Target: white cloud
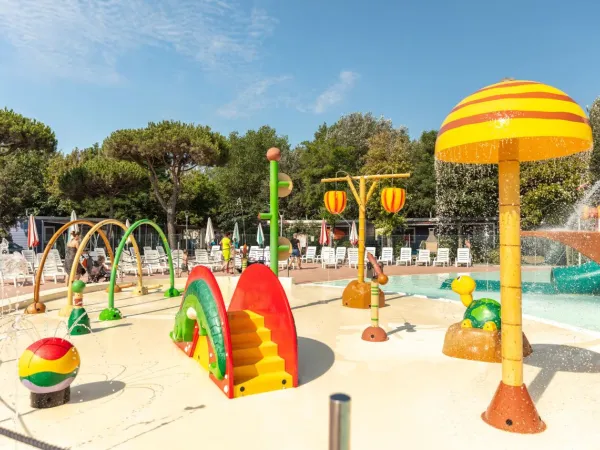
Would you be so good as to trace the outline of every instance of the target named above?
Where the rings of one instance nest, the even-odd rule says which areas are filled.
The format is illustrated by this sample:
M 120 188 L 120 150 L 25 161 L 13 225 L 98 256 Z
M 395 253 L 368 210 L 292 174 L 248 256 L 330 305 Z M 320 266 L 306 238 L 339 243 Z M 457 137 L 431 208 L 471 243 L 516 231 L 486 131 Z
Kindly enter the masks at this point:
M 130 52 L 149 46 L 171 49 L 184 56 L 197 60 L 204 70 L 241 71 L 245 65 L 258 59 L 263 40 L 273 32 L 278 21 L 260 9 L 247 10 L 229 0 L 0 0 L 0 39 L 5 39 L 15 48 L 20 62 L 48 75 L 94 82 L 113 82 L 121 79 L 117 64 Z
M 343 71 L 340 72 L 338 81 L 333 84 L 318 96 L 312 109 L 314 113 L 319 114 L 323 113 L 330 107 L 342 101 L 346 93 L 352 88 L 359 77 L 357 73 L 350 71 Z
M 218 109 L 217 112 L 220 116 L 231 119 L 249 117 L 252 113 L 265 108 L 273 106 L 277 106 L 280 102 L 285 102 L 288 97 L 284 94 L 272 94 L 272 88 L 281 84 L 286 81 L 290 80 L 292 76 L 282 76 L 278 77 L 269 77 L 254 82 L 244 89 L 234 100 Z

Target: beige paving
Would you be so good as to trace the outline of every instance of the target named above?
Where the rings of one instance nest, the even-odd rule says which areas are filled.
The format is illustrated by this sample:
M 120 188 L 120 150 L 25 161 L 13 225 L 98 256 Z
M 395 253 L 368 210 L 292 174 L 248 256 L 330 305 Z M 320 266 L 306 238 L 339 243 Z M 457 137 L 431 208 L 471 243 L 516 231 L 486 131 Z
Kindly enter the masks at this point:
M 49 313 L 19 322 L 26 329 L 0 342 L 0 426 L 30 434 L 49 443 L 77 449 L 182 449 L 208 447 L 224 449 L 305 450 L 328 449 L 328 395 L 342 391 L 352 396 L 352 449 L 376 448 L 453 449 L 475 448 L 496 449 L 600 449 L 600 354 L 600 335 L 573 331 L 525 320 L 525 331 L 535 351 L 525 368 L 525 379 L 549 430 L 537 436 L 515 435 L 490 428 L 480 418 L 501 379 L 500 365 L 456 360 L 442 355 L 441 348 L 446 327 L 460 319 L 464 309 L 460 304 L 388 295 L 388 307 L 381 310 L 382 326 L 390 332 L 390 341 L 378 344 L 362 342 L 359 336 L 368 323 L 369 312 L 340 307 L 341 289 L 302 285 L 294 287 L 291 299 L 299 340 L 300 388 L 229 400 L 213 385 L 204 371 L 172 344 L 168 336 L 180 299 L 163 299 L 160 293 L 135 298 L 126 292 L 118 295 L 116 302 L 126 316 L 121 322 L 99 323 L 96 316 L 106 301 L 106 293 L 98 292 L 85 296 L 94 334 L 70 338 L 81 354 L 81 370 L 72 387 L 72 403 L 50 410 L 31 410 L 27 391 L 17 380 L 16 360 L 23 349 L 34 341 L 35 329 L 40 336 L 65 335 L 56 312 L 63 301 L 48 302 Z M 0 449 L 31 448 L 0 438 Z M 0 328 L 0 336 L 8 331 L 6 324 Z M 20 419 L 16 420 L 13 410 L 15 403 Z

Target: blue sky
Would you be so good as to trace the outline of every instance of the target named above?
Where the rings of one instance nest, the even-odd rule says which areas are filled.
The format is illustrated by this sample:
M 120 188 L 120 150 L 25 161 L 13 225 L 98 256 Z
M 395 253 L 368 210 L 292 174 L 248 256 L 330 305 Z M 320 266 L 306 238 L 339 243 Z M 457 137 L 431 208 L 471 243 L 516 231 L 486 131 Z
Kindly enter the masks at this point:
M 571 2 L 548 0 L 505 0 L 501 2 L 466 0 L 445 1 L 439 0 L 305 0 L 296 2 L 279 0 L 0 0 L 0 104 L 49 124 L 56 132 L 62 151 L 101 142 L 114 129 L 144 126 L 149 121 L 172 119 L 206 124 L 223 133 L 253 129 L 268 123 L 295 144 L 311 138 L 318 125 L 354 111 L 370 112 L 391 118 L 396 126 L 406 125 L 414 138 L 427 129 L 437 129 L 450 109 L 465 96 L 506 76 L 541 81 L 564 90 L 584 107 L 600 94 L 600 42 L 596 20 L 600 15 L 600 2 L 589 0 Z

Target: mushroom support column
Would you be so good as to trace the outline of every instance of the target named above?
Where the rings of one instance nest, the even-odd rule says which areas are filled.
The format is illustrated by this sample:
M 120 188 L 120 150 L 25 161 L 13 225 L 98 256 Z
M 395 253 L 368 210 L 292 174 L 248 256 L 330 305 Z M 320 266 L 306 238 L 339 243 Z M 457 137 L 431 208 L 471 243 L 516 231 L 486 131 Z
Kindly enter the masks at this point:
M 501 319 L 502 323 L 502 382 L 508 386 L 519 387 L 523 386 L 523 365 L 522 304 L 520 238 L 520 164 L 518 158 L 518 146 L 504 143 L 501 147 L 499 158 L 499 178 L 500 242 L 500 289 L 503 306 Z
M 498 162 L 499 176 L 500 246 L 500 287 L 502 307 L 501 347 L 502 351 L 502 380 L 488 408 L 481 416 L 484 421 L 497 428 L 509 430 L 513 427 L 522 433 L 536 433 L 544 430 L 546 426 L 539 415 L 523 381 L 523 347 L 522 314 L 521 255 L 520 228 L 520 168 L 518 139 L 501 141 L 499 148 Z

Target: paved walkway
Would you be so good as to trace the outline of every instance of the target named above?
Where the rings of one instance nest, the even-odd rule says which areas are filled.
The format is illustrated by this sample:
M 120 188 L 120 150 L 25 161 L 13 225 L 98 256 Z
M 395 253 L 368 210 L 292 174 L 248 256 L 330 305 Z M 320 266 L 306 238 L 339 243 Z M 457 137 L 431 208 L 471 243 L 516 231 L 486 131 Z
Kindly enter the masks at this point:
M 182 449 L 216 445 L 219 449 L 276 450 L 315 450 L 328 448 L 328 395 L 340 391 L 352 396 L 351 437 L 353 449 L 462 449 L 469 447 L 490 450 L 567 450 L 598 450 L 600 439 L 600 412 L 596 393 L 600 392 L 600 343 L 598 336 L 525 320 L 524 329 L 535 351 L 525 362 L 525 380 L 548 429 L 540 435 L 516 435 L 491 428 L 479 418 L 491 400 L 501 376 L 501 365 L 453 359 L 440 353 L 447 326 L 460 320 L 465 309 L 461 304 L 392 295 L 387 296 L 388 307 L 381 309 L 381 325 L 388 333 L 389 341 L 376 344 L 362 341 L 359 336 L 369 322 L 369 311 L 342 308 L 339 289 L 297 284 L 290 299 L 298 336 L 300 387 L 229 400 L 211 382 L 206 372 L 192 359 L 186 357 L 168 338 L 181 298 L 163 299 L 161 292 L 138 298 L 125 291 L 116 300 L 126 317 L 121 322 L 98 322 L 98 313 L 106 304 L 105 292 L 86 294 L 85 303 L 92 320 L 93 334 L 69 338 L 81 353 L 81 369 L 71 389 L 71 403 L 54 409 L 31 409 L 28 392 L 17 380 L 17 358 L 38 335 L 63 335 L 65 329 L 56 313 L 64 299 L 48 302 L 48 314 L 31 316 L 15 327 L 22 328 L 17 340 L 10 322 L 0 332 L 11 334 L 11 338 L 0 340 L 0 425 L 54 444 L 81 450 Z M 0 436 L 1 449 L 30 449 Z M 176 287 L 182 287 L 185 280 L 179 279 Z

